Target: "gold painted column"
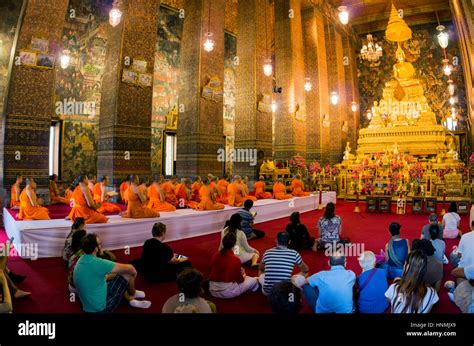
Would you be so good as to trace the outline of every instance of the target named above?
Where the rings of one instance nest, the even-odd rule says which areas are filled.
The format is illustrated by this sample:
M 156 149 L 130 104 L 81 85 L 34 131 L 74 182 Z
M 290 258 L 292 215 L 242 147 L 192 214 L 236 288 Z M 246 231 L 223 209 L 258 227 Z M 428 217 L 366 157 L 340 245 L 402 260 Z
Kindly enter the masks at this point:
M 51 120 L 51 115 L 53 111 L 53 88 L 55 80 L 54 69 L 41 69 L 26 67 L 22 65 L 13 64 L 6 113 L 4 145 L 4 182 L 9 198 L 9 190 L 17 175 L 34 178 L 38 184 L 38 194 L 48 199 L 49 191 L 49 161 L 49 143 Z M 56 55 L 51 49 L 60 41 L 68 2 L 67 0 L 50 1 L 46 0 L 30 0 L 27 4 L 16 48 L 15 57 L 19 56 L 20 50 L 30 49 L 33 37 L 49 40 L 49 53 Z
M 350 143 L 354 151 L 357 146 L 357 137 L 360 120 L 359 93 L 358 88 L 357 68 L 357 64 L 355 52 L 355 48 L 352 41 L 348 36 L 344 36 L 342 41 L 343 43 L 343 53 L 345 58 L 344 63 L 345 88 L 346 92 L 346 104 L 348 128 L 347 139 Z M 352 102 L 356 102 L 357 108 L 355 112 L 352 111 Z M 343 148 L 345 148 L 345 143 L 343 143 Z
M 99 127 L 98 162 L 98 174 L 108 174 L 111 184 L 117 185 L 127 174 L 149 175 L 151 170 L 150 163 L 152 99 L 152 87 L 144 87 L 122 82 L 122 72 L 128 59 L 133 63 L 133 59 L 143 60 L 147 62 L 147 73 L 153 73 L 154 60 L 157 36 L 156 31 L 160 0 L 127 0 L 122 3 L 121 9 L 123 13 L 121 22 L 117 27 L 108 26 L 108 47 L 105 73 L 103 79 L 104 88 L 101 97 L 101 113 Z
M 265 22 L 265 2 L 266 4 L 267 21 L 270 21 L 272 8 L 267 0 L 250 0 L 246 1 L 239 1 L 238 16 L 237 56 L 239 63 L 237 67 L 236 92 L 235 145 L 235 149 L 247 148 L 258 152 L 266 159 L 272 159 L 272 115 L 270 107 L 265 111 L 257 110 L 258 103 L 272 98 L 272 77 L 265 76 L 263 72 L 263 66 L 266 59 L 271 57 L 271 41 L 270 24 Z M 234 162 L 234 172 L 243 176 L 247 175 L 252 180 L 257 177 L 261 161 L 256 164 L 245 162 Z M 265 39 L 265 26 L 267 26 L 267 33 L 268 43 Z
M 274 146 L 275 158 L 286 160 L 297 154 L 306 156 L 306 116 L 304 86 L 305 75 L 304 64 L 304 54 L 301 11 L 301 3 L 297 0 L 275 0 L 275 71 L 276 87 L 282 87 L 282 93 L 276 96 L 278 107 L 275 116 L 275 141 Z
M 224 162 L 218 161 L 218 149 L 224 149 L 223 124 L 223 101 L 209 100 L 201 96 L 202 90 L 209 82 L 210 78 L 216 78 L 217 88 L 222 92 L 224 76 L 224 18 L 225 0 L 194 0 L 185 2 L 185 15 L 181 51 L 181 64 L 182 86 L 180 93 L 180 102 L 184 107 L 184 112 L 180 113 L 177 137 L 177 175 L 182 176 L 192 176 L 211 173 L 219 176 L 223 172 Z M 203 47 L 209 23 L 215 44 L 214 49 L 210 52 L 206 52 Z M 209 22 L 209 5 L 211 14 Z

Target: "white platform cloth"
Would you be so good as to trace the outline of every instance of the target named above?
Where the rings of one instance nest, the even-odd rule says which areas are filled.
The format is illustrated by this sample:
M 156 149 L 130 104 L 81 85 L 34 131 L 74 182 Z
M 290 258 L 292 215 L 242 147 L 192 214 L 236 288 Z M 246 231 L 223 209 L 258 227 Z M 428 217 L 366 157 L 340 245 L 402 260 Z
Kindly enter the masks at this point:
M 145 240 L 151 238 L 151 230 L 154 223 L 159 222 L 165 223 L 167 227 L 167 241 L 172 241 L 194 237 L 220 232 L 226 220 L 240 208 L 232 207 L 226 205 L 225 210 L 211 211 L 197 211 L 189 209 L 183 209 L 172 212 L 162 212 L 160 218 L 140 219 L 126 219 L 117 215 L 109 216 L 109 222 L 105 224 L 95 224 L 87 225 L 88 232 L 98 234 L 101 239 L 104 248 L 114 250 L 142 246 Z M 71 222 L 63 219 L 30 221 L 16 221 L 5 208 L 2 215 L 6 232 L 9 238 L 14 237 L 13 243 L 22 258 L 30 258 L 32 254 L 22 253 L 20 249 L 27 249 L 29 244 L 37 245 L 37 258 L 61 257 L 65 239 L 70 232 Z M 317 209 L 319 200 L 319 192 L 309 196 L 280 201 L 272 199 L 258 200 L 251 211 L 257 212 L 256 224 L 289 216 L 294 211 L 305 212 Z M 322 193 L 322 206 L 330 202 L 336 203 L 336 193 L 331 191 Z M 284 226 L 282 222 L 282 230 Z

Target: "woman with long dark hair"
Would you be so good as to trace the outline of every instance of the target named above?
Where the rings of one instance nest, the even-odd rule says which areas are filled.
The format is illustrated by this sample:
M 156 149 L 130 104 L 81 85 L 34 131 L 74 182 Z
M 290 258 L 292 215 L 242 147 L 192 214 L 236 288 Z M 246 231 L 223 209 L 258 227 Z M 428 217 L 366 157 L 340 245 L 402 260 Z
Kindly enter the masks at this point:
M 402 277 L 395 280 L 385 293 L 386 298 L 388 299 L 391 305 L 391 313 L 429 313 L 432 307 L 439 299 L 436 290 L 426 285 L 424 278 L 427 268 L 427 259 L 421 250 L 416 250 L 409 253 L 405 263 Z
M 304 249 L 311 249 L 315 242 L 314 237 L 311 237 L 305 225 L 301 223 L 300 218 L 300 212 L 293 212 L 290 216 L 289 222 L 286 227 L 286 231 L 290 236 L 290 243 L 288 247 L 297 251 L 300 251 Z
M 318 221 L 318 228 L 319 232 L 318 247 L 324 249 L 326 246 L 326 244 L 332 244 L 340 242 L 341 240 L 340 236 L 342 231 L 342 220 L 339 216 L 335 215 L 335 207 L 334 203 L 330 202 L 326 206 L 324 214 Z M 347 240 L 344 241 L 347 242 Z
M 462 236 L 462 232 L 459 229 L 461 219 L 457 211 L 457 206 L 456 202 L 452 202 L 449 207 L 447 213 L 443 217 L 442 223 L 443 229 L 443 238 L 448 239 L 454 239 L 458 237 Z

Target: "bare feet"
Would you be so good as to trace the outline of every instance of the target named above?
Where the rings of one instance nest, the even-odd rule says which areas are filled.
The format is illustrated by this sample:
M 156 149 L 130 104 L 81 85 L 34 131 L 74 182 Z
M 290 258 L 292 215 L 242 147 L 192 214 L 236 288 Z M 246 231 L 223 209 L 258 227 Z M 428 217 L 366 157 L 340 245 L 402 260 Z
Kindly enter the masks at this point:
M 14 298 L 18 299 L 21 298 L 27 297 L 31 295 L 31 292 L 21 291 L 23 290 L 17 290 L 14 295 Z

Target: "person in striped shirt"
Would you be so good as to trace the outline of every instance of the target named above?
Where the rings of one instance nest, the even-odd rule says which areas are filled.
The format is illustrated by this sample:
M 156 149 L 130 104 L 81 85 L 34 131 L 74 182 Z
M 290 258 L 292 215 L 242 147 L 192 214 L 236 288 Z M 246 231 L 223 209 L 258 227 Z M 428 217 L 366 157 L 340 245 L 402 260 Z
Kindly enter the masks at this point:
M 279 232 L 277 236 L 277 246 L 266 251 L 259 266 L 259 281 L 262 286 L 262 290 L 264 295 L 268 296 L 272 287 L 275 283 L 291 279 L 294 285 L 300 288 L 304 285 L 305 277 L 307 277 L 309 270 L 308 266 L 304 263 L 300 255 L 297 251 L 288 248 L 290 241 L 290 235 L 286 232 Z M 292 276 L 295 265 L 299 266 L 300 273 Z

